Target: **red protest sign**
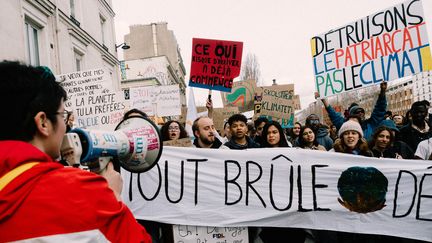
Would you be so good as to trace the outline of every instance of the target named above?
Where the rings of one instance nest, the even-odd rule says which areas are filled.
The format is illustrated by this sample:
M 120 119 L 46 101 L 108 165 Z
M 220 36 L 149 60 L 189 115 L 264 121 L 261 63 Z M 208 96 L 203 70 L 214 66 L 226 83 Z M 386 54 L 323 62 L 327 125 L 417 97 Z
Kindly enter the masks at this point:
M 191 71 L 190 74 L 189 86 L 221 91 L 226 92 L 230 92 L 233 84 L 233 79 L 239 76 L 240 72 L 242 56 L 243 42 L 205 39 L 193 38 L 192 51 Z

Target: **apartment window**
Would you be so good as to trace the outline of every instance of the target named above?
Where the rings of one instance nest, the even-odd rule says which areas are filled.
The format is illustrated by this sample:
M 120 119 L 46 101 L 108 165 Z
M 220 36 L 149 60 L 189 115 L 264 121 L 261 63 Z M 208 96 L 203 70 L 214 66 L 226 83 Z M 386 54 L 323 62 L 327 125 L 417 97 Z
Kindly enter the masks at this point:
M 83 67 L 83 54 L 80 53 L 76 51 L 74 53 L 75 67 L 76 71 L 82 71 Z
M 104 44 L 107 44 L 105 42 L 106 26 L 106 19 L 102 16 L 100 14 L 100 22 L 101 30 L 102 44 L 106 45 Z
M 75 14 L 75 0 L 70 0 L 70 12 L 71 10 L 70 15 L 75 18 L 76 17 Z
M 28 64 L 35 66 L 39 66 L 40 65 L 39 54 L 39 41 L 38 39 L 39 29 L 35 26 L 28 22 L 25 22 L 25 36 L 27 56 L 27 60 Z

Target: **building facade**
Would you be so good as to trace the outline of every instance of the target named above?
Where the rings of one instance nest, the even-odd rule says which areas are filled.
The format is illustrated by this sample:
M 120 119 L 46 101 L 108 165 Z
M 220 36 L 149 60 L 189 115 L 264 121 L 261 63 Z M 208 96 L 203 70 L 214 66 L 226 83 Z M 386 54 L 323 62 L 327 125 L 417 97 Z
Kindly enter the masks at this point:
M 33 65 L 42 65 L 50 67 L 55 74 L 59 74 L 98 68 L 106 68 L 111 74 L 113 86 L 116 90 L 120 90 L 118 63 L 115 40 L 114 17 L 111 0 L 1 0 L 0 5 L 0 48 L 0 60 L 16 60 Z
M 121 78 L 121 88 L 127 93 L 129 88 L 134 87 L 142 87 L 156 85 L 179 85 L 181 97 L 181 103 L 184 108 L 186 105 L 186 89 L 185 78 L 186 72 L 180 52 L 178 44 L 173 31 L 168 29 L 167 23 L 154 23 L 146 25 L 136 25 L 130 26 L 130 33 L 124 36 L 124 40 L 131 48 L 124 51 L 124 61 L 120 62 Z

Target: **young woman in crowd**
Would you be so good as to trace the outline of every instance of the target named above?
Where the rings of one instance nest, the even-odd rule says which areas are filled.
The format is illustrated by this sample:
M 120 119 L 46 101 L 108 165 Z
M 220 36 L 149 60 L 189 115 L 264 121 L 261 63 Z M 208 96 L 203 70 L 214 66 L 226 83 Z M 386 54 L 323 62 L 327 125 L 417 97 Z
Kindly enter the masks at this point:
M 188 135 L 185 129 L 178 121 L 172 120 L 167 122 L 161 127 L 161 133 L 163 142 L 164 141 L 175 140 L 184 138 L 188 137 Z
M 349 120 L 344 123 L 339 130 L 339 139 L 334 142 L 333 149 L 329 150 L 331 151 L 359 155 L 370 157 L 374 156 L 371 150 L 370 150 L 366 141 L 363 137 L 363 131 L 359 123 L 353 120 Z
M 262 136 L 262 140 L 261 147 L 265 148 L 270 147 L 292 147 L 292 145 L 288 143 L 283 132 L 283 130 L 280 124 L 276 121 L 270 121 L 266 123 L 267 124 L 263 127 Z
M 317 142 L 316 137 L 314 132 L 310 127 L 306 126 L 300 130 L 300 134 L 298 138 L 298 146 L 304 149 L 318 150 L 325 151 L 326 151 L 325 147 L 321 145 Z
M 380 125 L 375 131 L 369 144 L 369 149 L 370 147 L 375 157 L 380 158 L 386 158 L 409 159 L 414 159 L 414 153 L 408 145 L 402 141 L 397 141 L 396 137 L 399 130 L 393 120 L 387 120 L 382 121 Z

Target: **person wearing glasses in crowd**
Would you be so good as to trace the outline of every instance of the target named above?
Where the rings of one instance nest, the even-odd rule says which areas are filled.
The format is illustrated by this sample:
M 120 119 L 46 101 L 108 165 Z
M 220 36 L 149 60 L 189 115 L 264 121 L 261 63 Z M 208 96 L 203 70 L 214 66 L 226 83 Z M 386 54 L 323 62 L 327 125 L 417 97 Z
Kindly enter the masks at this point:
M 122 187 L 121 175 L 113 169 L 113 164 L 109 163 L 106 170 L 100 175 L 76 168 L 63 166 L 57 161 L 60 156 L 60 148 L 66 129 L 65 119 L 68 114 L 64 106 L 67 95 L 64 89 L 55 81 L 55 77 L 48 68 L 27 66 L 16 62 L 2 61 L 0 65 L 0 101 L 6 114 L 14 114 L 2 117 L 0 124 L 0 235 L 0 242 L 32 241 L 37 242 L 151 242 L 151 238 L 142 226 L 137 223 L 132 213 L 120 199 L 119 195 Z
M 166 122 L 161 128 L 161 132 L 162 140 L 164 141 L 175 140 L 185 138 L 189 137 L 188 136 L 187 132 L 185 129 L 180 123 L 180 122 L 173 120 Z
M 359 117 L 361 121 L 361 125 L 364 136 L 365 139 L 369 141 L 374 131 L 380 124 L 384 119 L 387 107 L 387 102 L 385 93 L 387 89 L 387 82 L 380 82 L 380 92 L 374 108 L 369 119 L 365 119 L 365 111 L 361 106 L 357 105 L 352 106 L 349 110 L 349 115 L 354 115 Z M 321 99 L 322 103 L 323 101 L 324 106 L 327 111 L 331 121 L 336 127 L 339 130 L 342 125 L 345 121 L 345 118 L 339 113 L 335 111 L 326 98 Z

